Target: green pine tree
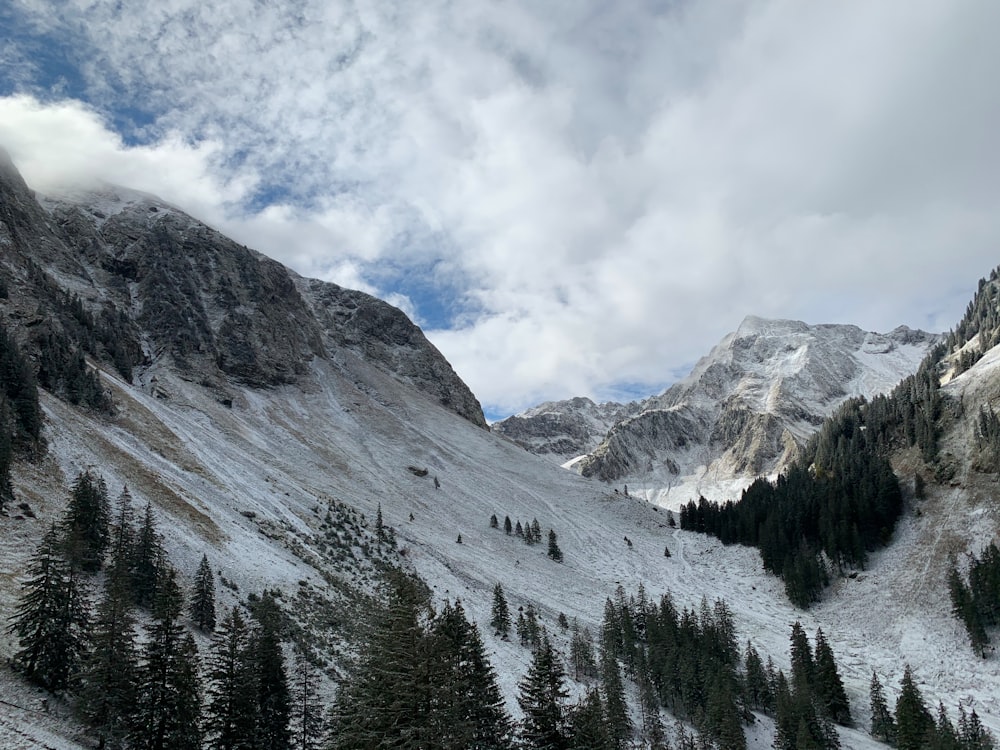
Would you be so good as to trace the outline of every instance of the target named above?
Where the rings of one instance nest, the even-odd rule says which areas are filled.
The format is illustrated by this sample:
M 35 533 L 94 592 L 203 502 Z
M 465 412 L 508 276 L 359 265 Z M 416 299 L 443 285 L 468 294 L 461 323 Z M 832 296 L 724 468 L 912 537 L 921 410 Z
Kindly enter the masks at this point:
M 257 727 L 256 747 L 260 750 L 286 750 L 290 742 L 290 732 L 289 728 L 291 705 L 290 693 L 281 642 L 282 638 L 283 615 L 276 600 L 271 592 L 265 591 L 258 601 L 250 607 L 256 624 L 251 640 L 252 665 L 256 674 L 257 700 L 256 708 L 258 720 Z
M 318 697 L 318 672 L 302 652 L 296 651 L 293 663 L 291 682 L 291 691 L 292 703 L 291 722 L 292 750 L 319 750 L 324 730 L 323 708 Z
M 167 568 L 160 577 L 151 611 L 152 619 L 142 651 L 138 673 L 138 694 L 143 697 L 135 706 L 130 734 L 131 747 L 137 750 L 187 750 L 201 746 L 201 704 L 197 650 L 193 639 L 180 623 L 183 601 L 174 570 Z
M 504 593 L 502 585 L 498 581 L 495 585 L 493 593 L 493 600 L 491 612 L 491 624 L 495 633 L 505 640 L 509 639 L 509 633 L 511 625 L 511 618 L 508 605 Z
M 844 686 L 838 671 L 833 653 L 821 629 L 818 628 L 815 641 L 815 690 L 816 697 L 824 714 L 833 721 L 844 726 L 850 726 L 852 722 L 851 718 L 850 707 Z
M 889 709 L 883 688 L 877 674 L 873 670 L 870 687 L 871 735 L 876 739 L 890 744 L 895 743 L 896 729 L 894 716 Z
M 630 744 L 632 728 L 628 713 L 623 684 L 619 665 L 617 660 L 604 653 L 601 660 L 601 685 L 607 725 L 612 749 L 617 750 L 622 750 Z
M 556 533 L 550 528 L 548 535 L 548 549 L 547 554 L 549 558 L 557 562 L 563 562 L 563 554 L 558 546 Z
M 75 478 L 62 524 L 68 559 L 82 570 L 88 572 L 95 572 L 100 569 L 110 540 L 110 512 L 107 489 L 103 479 L 85 471 Z
M 223 617 L 219 630 L 215 633 L 207 666 L 208 685 L 206 691 L 205 729 L 208 747 L 214 750 L 243 750 L 255 747 L 257 727 L 257 676 L 251 654 L 250 627 L 238 607 L 234 607 Z
M 606 723 L 603 704 L 597 689 L 591 688 L 580 702 L 569 711 L 569 733 L 570 739 L 569 750 L 613 750 Z
M 82 668 L 87 654 L 90 629 L 90 609 L 85 584 L 63 556 L 64 543 L 54 524 L 43 538 L 32 557 L 27 570 L 28 578 L 22 585 L 22 593 L 7 631 L 18 638 L 19 647 L 14 656 L 14 665 L 30 680 L 52 692 L 58 692 L 70 687 Z
M 195 626 L 203 632 L 211 633 L 214 629 L 216 622 L 214 577 L 207 556 L 204 554 L 197 570 L 189 608 L 189 614 Z
M 535 652 L 528 672 L 519 685 L 518 702 L 524 714 L 519 733 L 525 750 L 566 750 L 569 745 L 567 721 L 563 704 L 568 694 L 564 684 L 565 675 L 550 641 L 545 637 Z
M 901 750 L 919 750 L 925 746 L 934 729 L 934 721 L 925 704 L 922 696 L 914 681 L 909 665 L 906 665 L 900 685 L 900 692 L 895 709 L 896 739 L 897 747 Z

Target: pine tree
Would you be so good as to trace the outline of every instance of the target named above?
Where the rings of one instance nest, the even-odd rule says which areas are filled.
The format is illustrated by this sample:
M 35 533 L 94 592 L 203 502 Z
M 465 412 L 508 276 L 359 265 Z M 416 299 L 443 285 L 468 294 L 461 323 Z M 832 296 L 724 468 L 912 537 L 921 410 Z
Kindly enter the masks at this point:
M 216 622 L 214 577 L 207 557 L 204 553 L 197 570 L 189 608 L 189 614 L 195 626 L 201 631 L 210 633 L 214 630 Z
M 890 744 L 894 743 L 896 734 L 895 719 L 889 709 L 883 688 L 877 674 L 873 670 L 870 687 L 871 734 L 874 738 Z
M 197 651 L 194 641 L 180 623 L 183 601 L 174 570 L 164 569 L 157 586 L 151 612 L 152 620 L 142 652 L 138 676 L 138 692 L 143 698 L 136 704 L 130 736 L 131 746 L 137 750 L 184 750 L 201 746 L 200 718 L 201 706 Z
M 510 535 L 512 532 L 512 527 L 511 520 L 509 516 L 505 516 L 504 523 L 504 528 L 505 534 Z
M 993 750 L 996 746 L 993 737 L 983 726 L 976 712 L 972 710 L 970 714 L 966 715 L 964 708 L 960 706 L 960 713 L 958 734 L 962 750 Z
M 521 524 L 519 520 L 517 520 L 515 528 L 515 535 L 524 538 L 525 534 Z
M 530 526 L 531 534 L 531 543 L 539 543 L 541 540 L 541 536 L 540 525 L 536 517 L 532 522 Z
M 289 728 L 291 701 L 281 642 L 282 616 L 279 605 L 271 592 L 265 591 L 251 609 L 256 625 L 251 640 L 252 665 L 256 674 L 257 702 L 256 708 L 258 717 L 256 747 L 260 750 L 286 750 L 290 742 L 290 732 Z
M 494 587 L 493 596 L 493 601 L 491 615 L 491 624 L 496 634 L 505 640 L 509 639 L 509 632 L 511 625 L 511 618 L 508 605 L 504 593 L 502 585 L 498 582 Z
M 527 674 L 519 685 L 520 690 L 518 702 L 524 714 L 520 734 L 524 747 L 528 750 L 566 750 L 568 743 L 566 720 L 563 703 L 568 694 L 564 684 L 565 675 L 547 636 L 535 652 Z
M 928 750 L 961 750 L 961 746 L 953 724 L 948 716 L 943 703 L 939 703 L 937 719 L 932 739 L 928 746 Z
M 205 723 L 208 745 L 215 750 L 241 750 L 254 747 L 257 727 L 256 673 L 250 649 L 250 628 L 237 606 L 233 608 L 224 617 L 218 630 L 213 637 L 211 652 L 208 660 Z
M 489 521 L 490 528 L 494 529 L 498 528 L 499 524 L 496 514 L 492 514 Z
M 161 571 L 165 566 L 165 556 L 161 539 L 156 527 L 155 517 L 151 505 L 147 503 L 135 541 L 131 563 L 133 600 L 139 607 L 150 607 L 155 600 Z
M 101 568 L 104 554 L 107 549 L 110 538 L 110 512 L 106 485 L 101 477 L 95 477 L 87 470 L 78 475 L 72 485 L 70 497 L 62 523 L 68 559 L 82 570 L 88 572 L 95 572 Z
M 833 653 L 821 629 L 818 629 L 815 640 L 815 693 L 825 715 L 834 722 L 846 726 L 851 725 L 851 718 L 850 707 L 844 686 L 838 671 Z
M 549 558 L 557 562 L 563 562 L 563 555 L 558 545 L 556 533 L 550 528 L 548 535 L 548 550 L 547 554 Z
M 569 731 L 570 739 L 569 750 L 613 750 L 605 721 L 603 704 L 597 689 L 591 688 L 580 702 L 569 711 Z
M 62 556 L 64 544 L 54 524 L 45 535 L 30 561 L 27 572 L 29 577 L 22 585 L 22 593 L 7 631 L 17 636 L 20 649 L 14 654 L 14 664 L 27 678 L 50 691 L 57 692 L 69 687 L 78 674 L 85 660 L 90 628 L 89 602 L 83 581 Z
M 591 678 L 597 676 L 597 669 L 592 639 L 589 629 L 585 628 L 582 632 L 574 619 L 570 644 L 570 662 L 572 666 L 575 680 L 579 681 L 585 677 Z
M 746 645 L 744 658 L 746 695 L 748 707 L 755 710 L 768 710 L 772 703 L 767 675 L 762 661 L 759 654 L 749 641 Z
M 404 746 L 404 739 L 413 747 L 432 744 L 433 740 L 429 725 L 429 709 L 432 689 L 427 680 L 427 638 L 422 622 L 428 610 L 426 591 L 413 579 L 398 571 L 391 571 L 388 576 L 388 601 L 362 651 L 362 658 L 338 690 L 331 718 L 331 750 L 357 750 L 393 745 Z
M 118 742 L 125 736 L 136 701 L 138 657 L 135 639 L 135 619 L 132 608 L 128 571 L 118 558 L 113 557 L 105 578 L 103 596 L 97 608 L 91 643 L 92 652 L 84 668 L 80 707 L 86 721 L 98 730 L 103 742 Z
M 378 503 L 375 524 L 376 535 L 378 542 L 383 542 L 386 538 L 381 503 Z
M 430 636 L 429 651 L 430 681 L 434 688 L 431 699 L 431 723 L 435 739 L 435 747 L 444 750 L 465 750 L 470 747 L 479 750 L 505 750 L 511 746 L 512 724 L 506 713 L 494 670 L 490 664 L 477 628 L 467 620 L 460 601 L 452 605 L 447 602 L 441 613 L 434 621 Z
M 319 750 L 324 727 L 323 710 L 318 697 L 317 689 L 318 678 L 316 670 L 302 652 L 296 651 L 293 663 L 291 686 L 292 707 L 291 722 L 292 750 Z
M 934 722 L 913 679 L 909 665 L 906 665 L 900 685 L 900 693 L 896 703 L 895 715 L 897 747 L 901 750 L 919 750 L 923 748 L 934 728 Z
M 611 746 L 615 750 L 622 750 L 627 747 L 631 738 L 632 728 L 628 715 L 627 707 L 620 669 L 617 660 L 604 653 L 601 660 L 601 684 L 606 715 L 606 720 Z
M 109 573 L 118 576 L 124 580 L 130 593 L 131 591 L 131 569 L 136 541 L 135 537 L 134 516 L 132 505 L 132 498 L 127 486 L 124 486 L 117 500 L 109 541 Z
M 813 682 L 815 668 L 812 651 L 806 634 L 800 623 L 796 621 L 793 625 L 790 639 L 791 646 L 792 687 L 795 693 L 801 693 L 810 694 Z

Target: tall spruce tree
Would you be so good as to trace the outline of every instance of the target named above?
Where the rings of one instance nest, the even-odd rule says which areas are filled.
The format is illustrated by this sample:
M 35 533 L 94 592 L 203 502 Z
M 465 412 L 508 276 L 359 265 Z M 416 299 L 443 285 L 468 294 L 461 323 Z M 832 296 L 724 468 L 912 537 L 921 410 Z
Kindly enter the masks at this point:
M 925 746 L 934 730 L 934 721 L 913 678 L 911 670 L 907 663 L 900 684 L 900 693 L 896 702 L 895 712 L 896 734 L 896 746 L 901 750 L 919 750 Z
M 190 616 L 195 626 L 203 632 L 211 633 L 214 629 L 216 622 L 214 577 L 207 557 L 204 553 L 202 559 L 196 572 L 189 610 Z
M 57 528 L 54 524 L 44 536 L 31 559 L 27 572 L 29 577 L 22 585 L 22 593 L 7 631 L 18 637 L 19 648 L 14 654 L 14 664 L 28 679 L 53 692 L 61 691 L 71 686 L 81 669 L 87 655 L 90 627 L 90 608 L 86 588 L 80 576 L 63 557 L 65 546 Z
M 114 556 L 105 576 L 103 596 L 97 607 L 91 643 L 91 654 L 84 669 L 80 705 L 85 720 L 97 730 L 102 742 L 115 745 L 125 737 L 137 698 L 137 678 L 138 658 L 135 635 L 136 618 L 133 614 L 128 569 Z
M 361 652 L 361 658 L 337 693 L 331 717 L 330 750 L 364 750 L 392 746 L 417 748 L 434 743 L 429 723 L 429 710 L 432 687 L 427 680 L 426 634 L 422 622 L 428 611 L 426 590 L 415 580 L 398 571 L 389 571 L 387 585 L 387 602 Z
M 143 697 L 136 705 L 129 739 L 135 750 L 187 750 L 201 746 L 202 738 L 200 729 L 201 705 L 197 650 L 193 639 L 179 622 L 183 607 L 183 598 L 173 570 L 167 567 L 159 577 L 151 612 L 151 622 L 142 651 L 138 676 L 138 693 Z
M 838 671 L 832 650 L 821 629 L 818 629 L 815 640 L 815 660 L 814 692 L 822 710 L 827 717 L 836 723 L 846 726 L 851 724 L 851 715 L 849 703 L 844 686 Z
M 895 743 L 896 729 L 894 717 L 888 706 L 883 687 L 876 672 L 873 671 L 870 683 L 870 690 L 871 734 L 874 738 L 890 744 Z
M 131 564 L 133 601 L 141 607 L 149 608 L 155 600 L 162 570 L 166 567 L 165 556 L 161 538 L 156 526 L 155 516 L 151 506 L 147 502 L 135 540 Z
M 95 572 L 100 569 L 110 540 L 110 512 L 107 488 L 102 478 L 95 476 L 89 470 L 79 474 L 75 479 L 72 486 L 69 501 L 62 521 L 64 540 L 69 560 L 76 566 L 86 572 Z
M 211 650 L 208 660 L 205 719 L 207 745 L 214 750 L 250 750 L 255 747 L 257 734 L 257 675 L 252 657 L 250 628 L 239 608 L 234 606 L 224 617 L 213 638 Z
M 505 711 L 503 698 L 476 627 L 468 621 L 460 602 L 448 603 L 434 620 L 429 635 L 431 682 L 435 687 L 431 700 L 431 721 L 436 739 L 435 746 L 441 750 L 505 750 L 511 746 L 512 724 Z
M 564 682 L 565 675 L 549 639 L 545 637 L 534 653 L 528 672 L 519 685 L 518 702 L 524 714 L 519 735 L 526 750 L 567 750 L 569 743 L 566 718 L 563 703 L 568 695 Z
M 554 530 L 550 529 L 548 535 L 548 547 L 547 556 L 551 559 L 557 562 L 563 562 L 563 554 L 557 543 L 557 536 Z
M 509 639 L 509 633 L 511 625 L 511 618 L 508 604 L 502 586 L 499 582 L 494 586 L 491 614 L 491 624 L 496 634 L 505 640 Z
M 320 750 L 325 723 L 323 715 L 323 708 L 318 695 L 318 671 L 301 651 L 295 651 L 291 676 L 291 696 L 292 700 L 291 721 L 291 750 Z
M 251 641 L 253 663 L 256 674 L 258 723 L 256 746 L 260 750 L 286 750 L 290 743 L 290 731 L 289 727 L 291 707 L 290 693 L 282 646 L 283 615 L 275 598 L 271 592 L 265 591 L 251 609 L 256 625 Z
M 604 651 L 601 661 L 601 685 L 607 725 L 611 746 L 615 750 L 622 750 L 630 744 L 632 728 L 629 718 L 620 668 L 617 660 Z
M 965 713 L 964 707 L 960 706 L 960 712 L 958 734 L 962 750 L 993 750 L 996 746 L 994 738 L 983 725 L 974 709 L 969 714 Z
M 604 708 L 599 694 L 596 688 L 591 688 L 580 702 L 569 711 L 569 728 L 570 742 L 568 746 L 570 750 L 612 750 L 612 746 L 605 721 Z

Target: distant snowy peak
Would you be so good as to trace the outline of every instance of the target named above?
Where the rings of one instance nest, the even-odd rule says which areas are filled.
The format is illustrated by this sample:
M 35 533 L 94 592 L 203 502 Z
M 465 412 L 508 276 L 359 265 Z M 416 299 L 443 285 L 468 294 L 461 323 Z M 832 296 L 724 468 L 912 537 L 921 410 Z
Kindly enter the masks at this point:
M 491 429 L 529 451 L 561 463 L 589 452 L 596 448 L 612 426 L 628 415 L 637 404 L 626 405 L 614 402 L 597 404 L 587 397 L 576 397 L 565 401 L 547 402 L 493 424 Z
M 698 363 L 688 377 L 630 411 L 628 418 L 614 425 L 600 445 L 577 465 L 583 474 L 609 481 L 628 479 L 647 485 L 673 485 L 686 476 L 711 475 L 714 480 L 731 484 L 733 480 L 781 471 L 796 455 L 800 447 L 827 415 L 848 398 L 886 392 L 915 370 L 927 351 L 941 337 L 901 326 L 888 334 L 866 332 L 854 325 L 808 325 L 800 321 L 770 320 L 750 316 Z
M 773 320 L 749 316 L 697 363 L 688 376 L 657 396 L 627 404 L 609 403 L 599 405 L 583 397 L 539 405 L 493 425 L 492 429 L 528 450 L 561 463 L 584 455 L 573 466 L 585 475 L 645 488 L 650 499 L 665 500 L 671 489 L 682 486 L 711 493 L 711 486 L 729 492 L 756 476 L 779 471 L 788 464 L 825 417 L 848 398 L 889 392 L 901 379 L 915 371 L 928 349 L 940 340 L 940 336 L 902 326 L 886 334 L 865 331 L 855 325 L 809 325 L 801 321 Z

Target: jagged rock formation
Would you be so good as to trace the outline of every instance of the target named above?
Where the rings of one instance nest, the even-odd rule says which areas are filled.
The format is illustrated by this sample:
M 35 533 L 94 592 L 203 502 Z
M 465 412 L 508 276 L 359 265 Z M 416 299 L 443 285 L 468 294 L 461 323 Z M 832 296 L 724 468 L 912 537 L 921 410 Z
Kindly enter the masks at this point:
M 565 401 L 547 402 L 493 424 L 491 429 L 531 452 L 551 458 L 561 463 L 580 456 L 596 448 L 611 427 L 630 413 L 628 406 L 614 402 L 596 404 L 587 397 L 577 397 Z
M 770 321 L 750 316 L 697 364 L 689 376 L 658 396 L 628 405 L 613 405 L 620 417 L 576 466 L 583 475 L 607 481 L 631 481 L 650 488 L 667 489 L 695 476 L 721 482 L 775 473 L 787 465 L 824 418 L 848 397 L 885 392 L 916 368 L 929 347 L 940 337 L 901 326 L 888 334 L 871 333 L 849 325 L 810 325 L 794 321 Z M 493 426 L 507 435 L 514 427 L 514 439 L 533 452 L 552 452 L 552 446 L 580 447 L 595 434 L 565 430 L 581 423 L 573 418 L 572 401 L 545 405 Z
M 167 360 L 191 378 L 225 394 L 228 382 L 263 388 L 291 384 L 308 386 L 310 361 L 317 357 L 327 359 L 344 350 L 358 354 L 379 368 L 412 384 L 480 427 L 486 424 L 478 401 L 438 351 L 401 311 L 371 296 L 324 282 L 303 279 L 273 260 L 236 243 L 166 203 L 148 195 L 114 186 L 35 200 L 5 153 L 0 155 L 0 241 L 4 262 L 2 272 L 10 290 L 10 315 L 59 328 L 79 344 L 80 332 L 72 319 L 90 316 L 83 328 L 114 331 L 90 336 L 96 341 L 81 344 L 91 355 L 112 361 L 129 381 L 133 368 Z M 50 303 L 39 308 L 39 298 Z

